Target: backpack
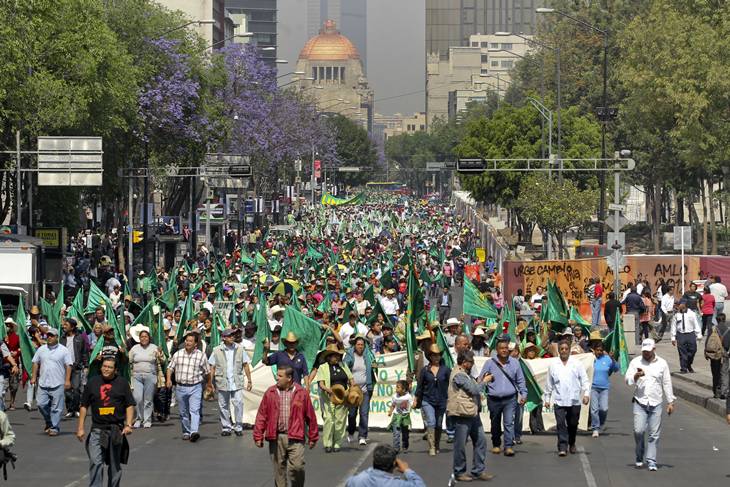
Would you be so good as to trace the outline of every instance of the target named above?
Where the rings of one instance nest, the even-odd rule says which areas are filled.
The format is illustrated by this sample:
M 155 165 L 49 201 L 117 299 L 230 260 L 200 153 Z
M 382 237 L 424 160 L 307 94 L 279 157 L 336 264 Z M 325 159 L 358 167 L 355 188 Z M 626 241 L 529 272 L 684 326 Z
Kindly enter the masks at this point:
M 724 349 L 722 344 L 722 340 L 718 332 L 716 327 L 714 327 L 705 345 L 705 356 L 712 360 L 721 360 L 724 355 Z

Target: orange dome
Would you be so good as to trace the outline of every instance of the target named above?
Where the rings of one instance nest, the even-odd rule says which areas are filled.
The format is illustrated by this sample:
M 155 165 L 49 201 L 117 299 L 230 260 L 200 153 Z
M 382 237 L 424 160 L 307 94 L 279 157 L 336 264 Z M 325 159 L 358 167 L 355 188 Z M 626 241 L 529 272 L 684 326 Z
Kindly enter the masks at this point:
M 300 59 L 306 59 L 312 61 L 328 61 L 356 59 L 360 59 L 359 53 L 356 48 L 348 38 L 340 34 L 336 27 L 335 22 L 331 20 L 327 20 L 317 36 L 313 37 L 307 41 L 299 56 Z

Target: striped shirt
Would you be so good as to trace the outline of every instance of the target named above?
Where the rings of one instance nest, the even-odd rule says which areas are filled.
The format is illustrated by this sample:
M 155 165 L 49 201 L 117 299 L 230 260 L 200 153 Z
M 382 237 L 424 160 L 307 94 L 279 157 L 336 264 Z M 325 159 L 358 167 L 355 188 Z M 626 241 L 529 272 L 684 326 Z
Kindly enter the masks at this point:
M 194 385 L 202 382 L 204 378 L 209 372 L 209 367 L 208 362 L 204 353 L 196 348 L 190 354 L 184 349 L 178 350 L 172 357 L 168 366 L 169 369 L 174 371 L 177 384 L 184 385 Z

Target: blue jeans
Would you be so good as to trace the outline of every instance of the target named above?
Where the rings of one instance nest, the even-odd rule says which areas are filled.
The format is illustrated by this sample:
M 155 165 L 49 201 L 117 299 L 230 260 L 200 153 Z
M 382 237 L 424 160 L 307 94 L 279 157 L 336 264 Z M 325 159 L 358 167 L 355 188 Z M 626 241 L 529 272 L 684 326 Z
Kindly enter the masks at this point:
M 466 453 L 466 442 L 469 437 L 472 441 L 473 445 L 473 456 L 471 472 L 472 476 L 478 476 L 483 473 L 485 469 L 486 449 L 486 441 L 481 420 L 479 416 L 472 417 L 454 417 L 455 437 L 453 455 L 453 472 L 456 477 L 467 473 Z
M 602 299 L 600 298 L 594 300 L 591 304 L 592 322 L 592 326 L 599 326 L 600 324 L 601 309 Z
M 433 406 L 424 400 L 421 404 L 421 407 L 426 428 L 441 428 L 445 411 L 445 405 L 441 406 Z
M 517 394 L 511 396 L 503 397 L 488 396 L 487 401 L 491 423 L 491 438 L 493 447 L 501 447 L 502 423 L 504 426 L 504 442 L 505 448 L 511 448 L 514 443 L 514 421 L 517 402 Z
M 607 416 L 609 400 L 609 389 L 600 389 L 593 387 L 591 388 L 590 405 L 591 431 L 601 431 L 605 426 Z
M 134 384 L 133 395 L 136 403 L 137 421 L 144 425 L 151 425 L 152 421 L 153 403 L 157 381 L 156 375 L 151 373 L 145 374 L 133 374 L 133 386 Z
M 636 462 L 643 462 L 645 458 L 648 465 L 656 465 L 656 460 L 657 448 L 660 436 L 661 428 L 662 406 L 661 404 L 654 406 L 645 406 L 635 402 L 633 404 L 634 428 L 634 436 L 636 447 Z M 645 438 L 648 432 L 648 437 L 645 448 Z
M 183 434 L 190 434 L 198 432 L 200 423 L 200 411 L 202 399 L 202 384 L 188 386 L 177 384 L 175 388 Z
M 521 440 L 523 424 L 524 409 L 524 405 L 518 403 L 515 410 L 514 429 L 514 436 L 515 440 Z
M 369 411 L 371 392 L 367 387 L 362 387 L 363 395 L 363 401 L 359 407 L 351 407 L 348 412 L 348 435 L 353 435 L 356 429 L 356 425 L 358 414 L 359 412 L 359 419 L 358 434 L 359 438 L 364 439 L 368 438 L 368 425 Z
M 121 468 L 121 444 L 117 447 L 106 448 L 106 444 L 103 451 L 100 441 L 100 430 L 92 428 L 87 439 L 86 450 L 90 461 L 89 474 L 89 483 L 90 487 L 104 487 L 105 484 L 110 487 L 117 487 L 120 485 L 122 473 Z M 107 468 L 107 482 L 105 483 L 103 478 L 105 465 Z M 105 449 L 107 455 L 103 454 Z
M 65 404 L 65 394 L 64 385 L 59 386 L 50 388 L 39 386 L 37 392 L 37 402 L 39 410 L 45 421 L 46 427 L 58 433 L 63 409 Z

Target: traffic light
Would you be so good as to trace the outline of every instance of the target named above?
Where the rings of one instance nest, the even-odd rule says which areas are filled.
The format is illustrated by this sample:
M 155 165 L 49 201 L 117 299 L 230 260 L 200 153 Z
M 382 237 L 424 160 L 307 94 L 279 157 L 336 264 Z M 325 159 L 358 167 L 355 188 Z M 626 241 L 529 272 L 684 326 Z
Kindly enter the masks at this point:
M 141 243 L 144 239 L 144 232 L 135 230 L 133 231 L 132 240 L 134 244 Z
M 457 172 L 462 173 L 480 173 L 486 171 L 486 161 L 482 159 L 458 159 L 456 164 L 456 168 Z

